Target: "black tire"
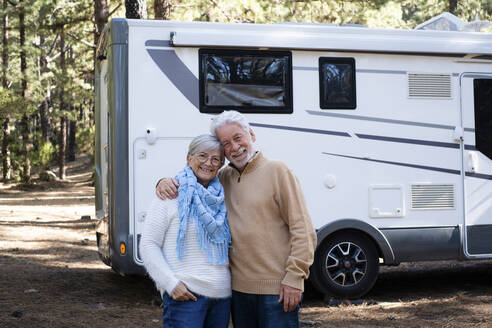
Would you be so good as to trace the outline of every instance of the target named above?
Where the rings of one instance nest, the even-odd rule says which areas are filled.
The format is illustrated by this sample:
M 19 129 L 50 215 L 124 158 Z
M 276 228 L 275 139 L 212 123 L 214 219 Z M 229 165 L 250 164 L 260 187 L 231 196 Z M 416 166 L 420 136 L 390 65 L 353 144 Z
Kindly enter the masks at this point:
M 371 239 L 359 232 L 344 231 L 328 236 L 319 247 L 315 254 L 315 259 L 312 269 L 312 275 L 311 280 L 314 286 L 322 292 L 332 294 L 338 297 L 347 298 L 358 298 L 369 292 L 376 282 L 379 270 L 379 256 L 375 245 Z

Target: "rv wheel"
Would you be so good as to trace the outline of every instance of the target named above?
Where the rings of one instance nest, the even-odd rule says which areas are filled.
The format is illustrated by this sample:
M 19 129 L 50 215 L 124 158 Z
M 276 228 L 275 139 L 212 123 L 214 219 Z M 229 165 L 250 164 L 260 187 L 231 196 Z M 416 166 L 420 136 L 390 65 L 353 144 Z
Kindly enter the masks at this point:
M 325 291 L 340 297 L 349 298 L 357 298 L 367 293 L 373 286 L 376 281 L 379 269 L 379 260 L 378 253 L 374 244 L 369 238 L 360 233 L 348 232 L 341 232 L 328 237 L 316 252 L 315 261 L 313 267 L 313 278 L 315 286 L 321 287 Z

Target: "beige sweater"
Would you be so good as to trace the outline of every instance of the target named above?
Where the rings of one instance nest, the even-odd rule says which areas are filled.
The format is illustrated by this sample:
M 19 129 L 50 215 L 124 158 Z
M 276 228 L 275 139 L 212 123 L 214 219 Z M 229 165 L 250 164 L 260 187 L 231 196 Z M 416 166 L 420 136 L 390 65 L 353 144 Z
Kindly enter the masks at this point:
M 220 171 L 219 177 L 224 187 L 233 247 L 230 251 L 230 261 L 232 280 L 232 290 L 254 294 L 279 294 L 281 283 L 304 291 L 304 280 L 309 276 L 309 268 L 313 261 L 316 237 L 299 182 L 290 169 L 283 162 L 266 159 L 261 153 L 257 153 L 241 174 L 236 168 L 229 166 Z

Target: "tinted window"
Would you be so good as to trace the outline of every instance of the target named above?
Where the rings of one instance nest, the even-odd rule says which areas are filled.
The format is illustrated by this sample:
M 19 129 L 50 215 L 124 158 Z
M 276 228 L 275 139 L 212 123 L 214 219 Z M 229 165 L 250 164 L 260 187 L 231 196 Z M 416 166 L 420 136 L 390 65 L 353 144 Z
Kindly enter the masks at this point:
M 320 107 L 323 109 L 355 109 L 356 107 L 355 65 L 355 60 L 352 58 L 320 58 L 319 61 L 320 87 Z
M 292 112 L 291 52 L 252 51 L 238 50 L 215 50 L 201 49 L 200 54 L 200 112 L 220 112 L 225 109 L 235 109 L 242 112 L 253 112 L 276 113 L 281 112 L 288 113 Z
M 475 136 L 476 148 L 490 159 L 492 159 L 492 79 L 474 79 L 474 86 L 475 108 Z

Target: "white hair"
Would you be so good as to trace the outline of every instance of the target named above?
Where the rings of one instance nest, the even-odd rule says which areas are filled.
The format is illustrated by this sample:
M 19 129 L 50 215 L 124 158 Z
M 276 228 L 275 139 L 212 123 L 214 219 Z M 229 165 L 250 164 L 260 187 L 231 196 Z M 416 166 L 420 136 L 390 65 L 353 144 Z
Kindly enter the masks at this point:
M 227 110 L 212 119 L 210 130 L 212 135 L 216 136 L 216 131 L 221 127 L 227 124 L 234 123 L 240 126 L 245 132 L 249 134 L 250 126 L 244 115 L 234 110 Z
M 219 140 L 215 136 L 207 134 L 203 134 L 196 137 L 190 142 L 188 150 L 188 155 L 192 156 L 196 153 L 202 151 L 210 151 L 219 149 L 221 153 L 221 158 L 223 161 L 224 153 L 222 145 Z

